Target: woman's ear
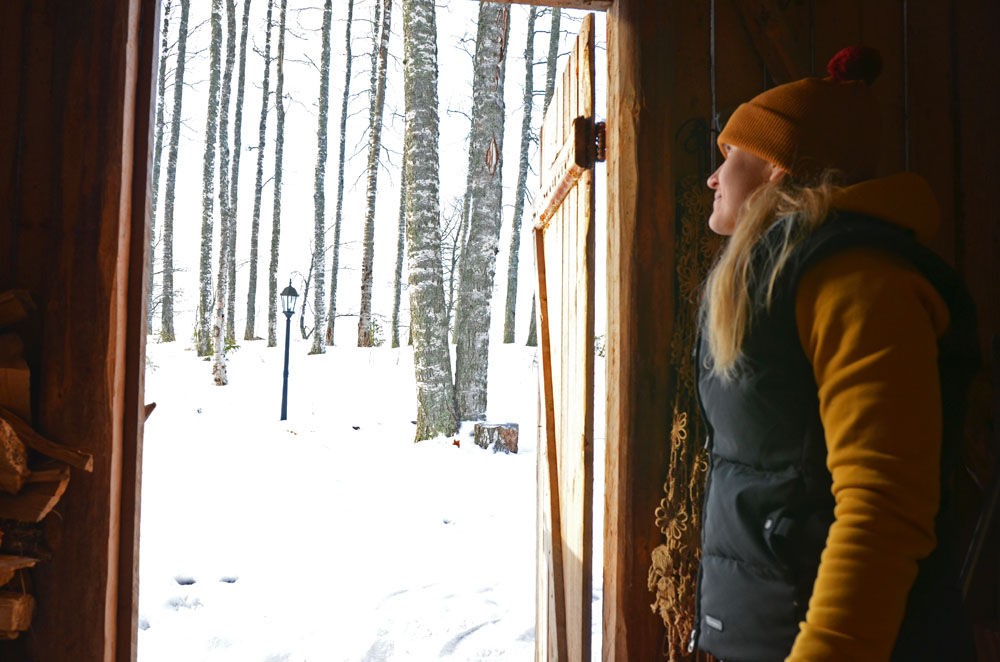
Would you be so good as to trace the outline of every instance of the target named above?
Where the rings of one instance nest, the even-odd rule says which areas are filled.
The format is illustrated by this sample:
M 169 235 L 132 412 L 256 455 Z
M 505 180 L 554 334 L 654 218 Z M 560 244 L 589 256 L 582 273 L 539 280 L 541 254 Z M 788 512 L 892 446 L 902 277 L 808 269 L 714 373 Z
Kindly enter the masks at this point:
M 776 165 L 770 164 L 770 173 L 768 177 L 768 182 L 772 182 L 777 181 L 787 174 L 785 170 Z

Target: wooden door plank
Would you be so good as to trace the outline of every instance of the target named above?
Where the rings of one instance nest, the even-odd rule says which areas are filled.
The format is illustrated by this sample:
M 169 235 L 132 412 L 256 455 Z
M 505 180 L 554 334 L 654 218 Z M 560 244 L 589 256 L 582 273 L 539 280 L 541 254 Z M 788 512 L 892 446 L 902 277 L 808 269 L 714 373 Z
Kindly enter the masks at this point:
M 546 553 L 549 559 L 548 577 L 552 587 L 551 591 L 556 598 L 564 594 L 564 574 L 560 490 L 550 488 L 558 485 L 559 472 L 555 422 L 556 418 L 554 391 L 551 376 L 553 372 L 551 349 L 552 345 L 549 331 L 548 296 L 544 239 L 542 228 L 535 228 L 536 262 L 538 277 L 538 309 L 542 359 L 542 380 L 545 417 L 545 454 L 543 459 L 547 470 L 545 477 L 548 487 L 548 522 L 548 536 L 539 536 L 550 543 Z M 551 598 L 548 603 L 554 606 L 554 622 L 555 630 L 554 639 L 557 647 L 555 652 L 557 660 L 567 660 L 567 638 L 565 601 Z
M 557 590 L 551 576 L 542 576 L 543 564 L 539 563 L 539 615 L 536 623 L 537 659 L 583 662 L 590 660 L 592 599 L 593 411 L 593 179 L 592 169 L 584 169 L 554 211 L 536 219 L 537 256 L 540 284 L 546 291 L 544 306 L 539 300 L 539 309 L 547 316 L 543 330 L 548 337 L 543 354 L 543 389 L 552 388 L 552 453 L 544 454 L 558 462 L 546 466 L 548 496 L 539 488 L 545 506 L 554 502 L 551 492 L 558 493 L 561 564 L 564 572 L 562 587 Z M 593 17 L 587 16 L 561 75 L 550 107 L 543 121 L 542 136 L 543 191 L 566 158 L 553 158 L 576 140 L 578 128 L 593 122 Z M 558 650 L 564 644 L 554 618 L 565 618 L 565 651 Z M 556 603 L 557 609 L 551 603 L 541 607 L 543 594 Z M 585 144 L 581 152 L 589 160 L 592 149 Z M 540 528 L 541 537 L 550 533 Z

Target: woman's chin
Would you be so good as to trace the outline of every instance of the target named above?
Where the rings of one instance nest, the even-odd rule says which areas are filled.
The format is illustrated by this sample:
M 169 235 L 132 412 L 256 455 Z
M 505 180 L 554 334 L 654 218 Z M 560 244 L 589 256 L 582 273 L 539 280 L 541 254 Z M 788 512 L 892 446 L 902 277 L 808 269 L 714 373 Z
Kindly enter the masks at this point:
M 733 232 L 732 223 L 728 223 L 717 211 L 712 213 L 708 221 L 708 225 L 711 230 L 717 234 L 724 236 L 730 236 Z

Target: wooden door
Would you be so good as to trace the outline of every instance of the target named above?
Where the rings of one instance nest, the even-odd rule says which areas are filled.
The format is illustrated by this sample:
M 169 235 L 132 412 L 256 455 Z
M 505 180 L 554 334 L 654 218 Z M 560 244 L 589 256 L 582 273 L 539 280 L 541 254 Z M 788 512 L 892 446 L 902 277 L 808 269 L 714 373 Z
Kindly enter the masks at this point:
M 545 116 L 541 133 L 541 189 L 535 204 L 535 242 L 538 279 L 537 310 L 542 361 L 538 469 L 538 562 L 536 596 L 536 661 L 589 662 L 591 655 L 593 480 L 594 319 L 594 205 L 593 166 L 596 155 L 594 108 L 594 14 L 589 14 L 585 20 Z

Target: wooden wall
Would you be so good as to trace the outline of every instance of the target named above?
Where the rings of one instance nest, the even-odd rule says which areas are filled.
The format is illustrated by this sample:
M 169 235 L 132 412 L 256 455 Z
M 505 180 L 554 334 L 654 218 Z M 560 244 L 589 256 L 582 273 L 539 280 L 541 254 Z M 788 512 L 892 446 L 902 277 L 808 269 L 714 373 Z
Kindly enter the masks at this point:
M 141 420 L 139 416 L 145 315 L 140 313 L 144 269 L 138 267 L 145 250 L 146 187 L 153 44 L 157 3 L 149 0 L 7 0 L 0 4 L 0 127 L 0 289 L 27 288 L 38 305 L 38 314 L 21 329 L 32 373 L 32 392 L 36 427 L 47 436 L 95 455 L 94 473 L 75 472 L 59 510 L 64 522 L 63 541 L 52 562 L 40 565 L 33 575 L 38 606 L 30 632 L 0 649 L 0 659 L 94 661 L 120 659 L 134 657 L 134 579 L 137 506 L 135 498 Z M 141 192 L 132 208 L 133 186 Z
M 608 376 L 604 660 L 652 659 L 663 643 L 663 630 L 647 606 L 653 601 L 644 581 L 650 553 L 661 537 L 653 525 L 653 511 L 662 495 L 669 435 L 670 367 L 667 360 L 675 316 L 677 192 L 694 178 L 704 182 L 718 158 L 710 132 L 712 108 L 712 31 L 715 38 L 715 103 L 723 125 L 734 108 L 771 85 L 814 73 L 824 75 L 827 61 L 842 47 L 863 43 L 880 49 L 885 69 L 873 88 L 882 105 L 884 133 L 881 175 L 908 169 L 927 177 L 941 204 L 943 225 L 932 247 L 959 270 L 971 289 L 979 310 L 980 336 L 985 353 L 991 336 L 1000 332 L 1000 228 L 994 194 L 1000 169 L 1000 59 L 990 50 L 1000 29 L 1000 4 L 992 0 L 725 0 L 665 3 L 617 0 L 609 10 Z M 974 389 L 969 435 L 978 447 L 966 451 L 965 460 L 980 481 L 989 478 L 997 441 L 989 426 L 991 400 L 987 383 L 988 366 Z M 997 576 L 986 571 L 978 585 L 978 608 L 996 610 Z M 978 507 L 978 490 L 966 486 L 963 507 L 973 515 Z M 996 566 L 997 552 L 988 550 L 983 564 Z

